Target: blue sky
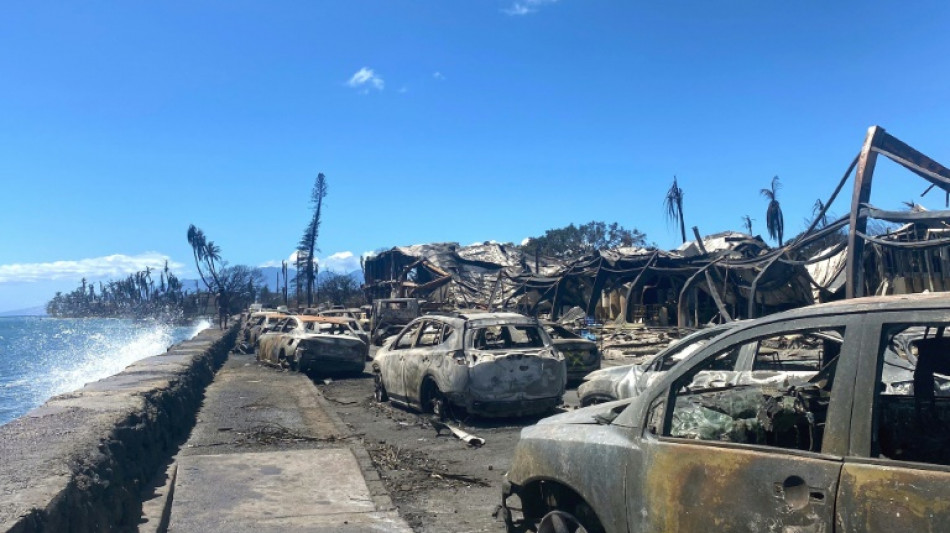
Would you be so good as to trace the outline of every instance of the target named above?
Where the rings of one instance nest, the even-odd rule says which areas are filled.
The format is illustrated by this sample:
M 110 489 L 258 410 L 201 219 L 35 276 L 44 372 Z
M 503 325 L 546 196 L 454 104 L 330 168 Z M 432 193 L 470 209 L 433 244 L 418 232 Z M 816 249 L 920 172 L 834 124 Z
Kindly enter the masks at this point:
M 113 276 L 168 258 L 184 278 L 193 273 L 185 232 L 191 222 L 202 228 L 231 262 L 258 265 L 277 262 L 291 254 L 309 218 L 309 190 L 318 171 L 330 182 L 319 244 L 325 264 L 346 270 L 366 251 L 421 242 L 519 241 L 553 227 L 601 219 L 640 229 L 661 248 L 676 247 L 678 234 L 663 218 L 661 200 L 675 174 L 684 190 L 687 224 L 708 233 L 741 227 L 740 216 L 752 215 L 755 231 L 764 233 L 766 202 L 757 192 L 778 174 L 788 234 L 798 233 L 816 198 L 826 198 L 860 147 L 868 127 L 874 123 L 945 164 L 950 164 L 947 51 L 949 3 L 565 0 L 351 0 L 334 2 L 6 2 L 0 24 L 0 195 L 0 311 L 45 303 L 54 290 L 72 289 L 81 277 Z M 872 201 L 885 208 L 913 199 L 932 209 L 944 206 L 937 193 L 919 199 L 923 182 L 889 163 L 880 163 Z

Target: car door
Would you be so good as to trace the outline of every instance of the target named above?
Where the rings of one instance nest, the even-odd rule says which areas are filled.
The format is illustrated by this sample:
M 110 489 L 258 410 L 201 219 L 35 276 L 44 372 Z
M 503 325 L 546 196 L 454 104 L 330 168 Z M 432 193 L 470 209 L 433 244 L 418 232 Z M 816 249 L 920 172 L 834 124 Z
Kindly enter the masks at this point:
M 837 501 L 839 531 L 844 533 L 861 532 L 950 532 L 950 389 L 945 378 L 950 357 L 950 311 L 929 311 L 916 314 L 879 313 L 867 317 L 867 337 L 875 342 L 860 360 L 855 392 L 850 452 L 845 460 Z M 907 351 L 894 338 L 905 330 L 923 326 L 925 336 L 911 342 Z M 884 369 L 895 361 L 905 370 L 913 387 L 893 387 L 894 369 Z M 922 362 L 936 356 L 929 371 Z
M 856 349 L 857 328 L 847 326 L 848 320 L 843 318 L 835 322 L 826 317 L 819 321 L 805 319 L 744 329 L 714 340 L 694 356 L 671 370 L 644 394 L 652 397 L 643 423 L 644 435 L 628 463 L 627 514 L 632 530 L 645 532 L 740 531 L 833 531 L 836 492 L 842 465 L 842 432 L 849 432 L 850 396 L 849 378 L 855 369 L 838 363 L 847 360 L 830 353 L 835 370 L 829 379 L 816 385 L 803 400 L 793 392 L 777 390 L 772 384 L 738 383 L 718 379 L 717 374 L 735 375 L 735 366 L 752 344 L 819 327 L 834 327 L 856 337 L 835 346 L 834 351 Z
M 263 333 L 260 338 L 260 355 L 262 360 L 273 363 L 277 363 L 277 356 L 279 347 L 281 331 L 292 318 L 289 317 L 282 319 L 269 331 Z
M 421 322 L 422 326 L 412 348 L 406 354 L 404 366 L 404 385 L 408 395 L 413 398 L 414 402 L 422 408 L 420 394 L 423 379 L 430 370 L 439 375 L 436 379 L 437 385 L 445 382 L 440 374 L 445 369 L 444 364 L 445 355 L 447 351 L 442 343 L 442 332 L 444 325 L 440 320 L 426 319 Z
M 406 389 L 404 381 L 404 367 L 406 363 L 406 356 L 412 347 L 421 325 L 421 321 L 407 326 L 389 346 L 385 362 L 381 367 L 382 378 L 389 395 L 398 401 L 407 403 L 411 401 Z
M 281 330 L 281 335 L 279 344 L 278 353 L 283 353 L 285 358 L 292 357 L 295 349 L 295 345 L 305 329 L 302 321 L 297 318 L 291 318 L 284 326 Z

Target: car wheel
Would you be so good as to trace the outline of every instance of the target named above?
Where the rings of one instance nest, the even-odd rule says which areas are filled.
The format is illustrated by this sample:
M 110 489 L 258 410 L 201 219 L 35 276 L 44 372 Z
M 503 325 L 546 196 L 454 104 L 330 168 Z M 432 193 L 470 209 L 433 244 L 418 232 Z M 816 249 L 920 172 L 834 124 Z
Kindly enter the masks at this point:
M 556 510 L 548 513 L 541 519 L 537 529 L 537 533 L 588 533 L 588 531 L 580 522 L 580 521 L 571 514 L 560 510 Z
M 437 387 L 433 386 L 430 398 L 431 413 L 440 421 L 444 421 L 449 417 L 450 409 L 450 405 L 446 397 Z
M 382 381 L 381 375 L 378 373 L 374 373 L 374 399 L 380 403 L 384 403 L 388 401 L 388 394 Z
M 280 368 L 285 369 L 289 368 L 289 362 L 287 357 L 283 349 L 278 355 L 277 364 Z
M 287 358 L 287 362 L 289 370 L 294 371 L 299 371 L 299 363 L 295 352 L 293 355 Z

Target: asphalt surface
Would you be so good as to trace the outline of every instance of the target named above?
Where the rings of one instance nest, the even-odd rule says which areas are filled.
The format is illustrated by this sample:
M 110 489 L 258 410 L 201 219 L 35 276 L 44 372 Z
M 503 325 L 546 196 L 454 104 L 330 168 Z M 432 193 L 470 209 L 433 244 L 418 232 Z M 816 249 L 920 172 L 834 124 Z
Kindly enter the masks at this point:
M 373 401 L 373 382 L 368 368 L 361 378 L 324 380 L 319 377 L 312 379 L 330 406 L 352 433 L 358 437 L 372 458 L 381 478 L 403 517 L 416 532 L 504 532 L 504 525 L 492 515 L 500 504 L 502 478 L 508 468 L 522 428 L 538 421 L 538 417 L 492 419 L 469 417 L 451 423 L 486 440 L 482 447 L 469 446 L 445 430 L 437 431 L 425 415 L 386 403 L 382 404 Z M 569 409 L 576 405 L 576 392 L 571 389 L 565 398 Z

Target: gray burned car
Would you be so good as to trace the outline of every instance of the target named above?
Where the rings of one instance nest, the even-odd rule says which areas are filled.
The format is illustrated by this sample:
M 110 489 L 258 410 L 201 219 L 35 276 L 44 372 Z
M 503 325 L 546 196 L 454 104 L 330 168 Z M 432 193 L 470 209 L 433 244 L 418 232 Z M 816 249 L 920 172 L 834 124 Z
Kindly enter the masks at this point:
M 640 394 L 657 378 L 715 337 L 736 326 L 740 322 L 731 322 L 726 324 L 696 331 L 671 344 L 641 364 L 626 365 L 607 368 L 589 373 L 584 378 L 577 391 L 581 406 L 586 406 L 633 397 Z
M 950 366 L 950 297 L 944 294 L 856 299 L 795 310 L 748 321 L 722 334 L 659 377 L 638 396 L 550 417 L 524 429 L 504 484 L 502 512 L 509 530 L 616 532 L 770 531 L 869 532 L 950 530 L 950 392 L 944 385 Z M 912 375 L 909 384 L 892 387 L 894 372 Z M 740 358 L 753 356 L 752 370 L 735 371 Z
M 460 313 L 453 315 L 426 315 L 411 322 L 396 337 L 377 352 L 373 364 L 376 383 L 376 398 L 380 401 L 388 400 L 444 416 L 453 408 L 484 416 L 527 416 L 551 411 L 560 403 L 565 390 L 566 372 L 564 361 L 537 320 L 513 313 Z

